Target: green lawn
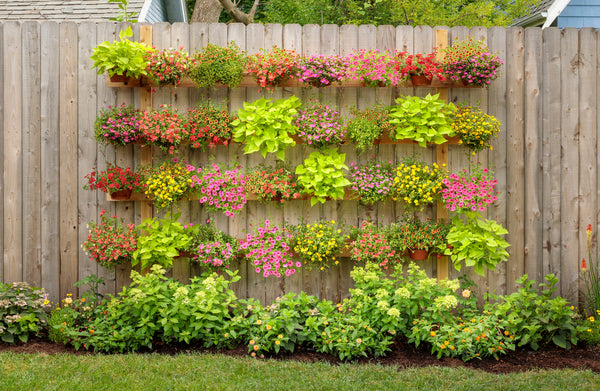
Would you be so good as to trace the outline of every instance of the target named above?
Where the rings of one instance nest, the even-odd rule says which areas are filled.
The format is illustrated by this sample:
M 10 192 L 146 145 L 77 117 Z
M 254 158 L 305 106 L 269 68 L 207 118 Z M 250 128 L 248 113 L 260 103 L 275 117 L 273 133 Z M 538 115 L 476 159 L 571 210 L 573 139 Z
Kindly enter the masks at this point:
M 600 390 L 600 375 L 589 371 L 560 370 L 546 371 L 535 371 L 506 375 L 497 375 L 469 369 L 435 367 L 403 369 L 373 365 L 306 363 L 229 357 L 221 355 L 194 354 L 173 356 L 151 355 L 86 355 L 82 356 L 2 353 L 0 357 L 0 390 L 214 390 L 403 390 L 407 389 L 432 390 Z

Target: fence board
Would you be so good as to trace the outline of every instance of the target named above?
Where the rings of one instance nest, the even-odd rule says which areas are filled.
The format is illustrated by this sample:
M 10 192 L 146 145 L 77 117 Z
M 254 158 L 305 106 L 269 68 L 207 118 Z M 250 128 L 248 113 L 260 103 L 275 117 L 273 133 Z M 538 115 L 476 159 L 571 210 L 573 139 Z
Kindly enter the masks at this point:
M 3 39 L 4 75 L 4 95 L 7 99 L 4 111 L 4 150 L 3 154 L 4 164 L 3 178 L 4 182 L 3 214 L 4 242 L 4 278 L 6 282 L 22 281 L 23 277 L 22 252 L 22 218 L 21 211 L 23 203 L 21 196 L 22 188 L 22 125 L 21 118 L 23 109 L 22 104 L 22 89 L 21 80 L 22 76 L 21 51 L 21 26 L 17 23 L 9 22 L 4 25 Z
M 59 74 L 59 24 L 52 22 L 43 22 L 41 26 L 41 61 L 40 86 L 41 170 L 41 194 L 40 198 L 41 208 L 40 237 L 41 249 L 41 286 L 44 286 L 51 302 L 57 302 L 60 297 L 60 251 L 59 196 L 59 141 L 59 78 L 55 76 Z
M 98 92 L 97 88 L 96 73 L 92 66 L 93 62 L 89 58 L 92 49 L 96 44 L 96 23 L 83 23 L 78 25 L 78 55 L 79 59 L 78 66 L 78 146 L 78 188 L 79 222 L 88 222 L 96 220 L 98 213 L 97 208 L 99 195 L 95 192 L 83 189 L 84 176 L 91 172 L 92 168 L 98 165 L 97 150 L 97 143 L 90 131 L 93 127 L 96 114 L 97 104 L 96 106 Z M 87 256 L 81 247 L 79 253 L 79 271 L 78 276 L 80 280 L 93 274 L 98 274 L 98 264 Z M 79 244 L 86 240 L 88 233 L 85 223 L 79 223 Z
M 578 225 L 579 197 L 578 191 L 579 167 L 578 135 L 579 131 L 578 117 L 579 91 L 578 85 L 579 77 L 578 64 L 579 60 L 578 41 L 578 30 L 570 28 L 561 30 L 561 65 L 562 69 L 561 92 L 562 103 L 561 108 L 561 143 L 562 149 L 561 174 L 561 187 L 562 191 L 561 198 L 561 271 L 559 277 L 563 294 L 574 294 L 577 284 L 579 258 Z
M 597 196 L 597 158 L 597 134 L 592 130 L 597 129 L 597 63 L 597 30 L 585 28 L 579 31 L 580 50 L 579 57 L 579 121 L 580 125 L 579 132 L 579 166 L 580 174 L 578 191 L 579 195 L 579 255 L 577 261 L 584 257 L 588 258 L 586 235 L 584 233 L 589 223 L 593 227 L 597 226 L 598 201 Z M 596 261 L 595 253 L 592 258 L 587 261 Z
M 542 162 L 543 166 L 543 192 L 544 196 L 543 223 L 543 234 L 542 239 L 544 246 L 543 262 L 544 266 L 544 274 L 554 273 L 558 276 L 560 275 L 561 237 L 561 156 L 562 152 L 561 143 L 561 79 L 552 75 L 561 74 L 561 34 L 558 28 L 548 28 L 543 31 L 543 62 L 544 66 L 543 79 L 543 136 L 542 140 L 543 154 Z
M 60 107 L 60 198 L 60 251 L 61 255 L 60 266 L 60 297 L 64 297 L 68 292 L 77 294 L 77 290 L 72 287 L 78 278 L 78 260 L 79 252 L 78 229 L 79 222 L 76 205 L 78 205 L 78 168 L 77 145 L 78 107 L 77 82 L 78 50 L 77 25 L 73 23 L 62 23 L 60 27 L 60 91 L 59 95 Z
M 506 188 L 507 167 L 506 156 L 507 136 L 506 123 L 507 119 L 506 98 L 506 72 L 502 72 L 499 76 L 492 84 L 489 89 L 488 102 L 489 107 L 488 112 L 499 120 L 502 125 L 499 134 L 491 143 L 492 147 L 488 154 L 490 160 L 493 164 L 493 170 L 497 181 L 496 190 L 499 194 L 498 200 L 488 209 L 488 216 L 499 223 L 506 227 L 506 204 L 505 200 Z M 500 57 L 506 60 L 506 29 L 494 27 L 489 30 L 488 35 L 488 46 L 492 53 L 499 53 Z M 506 282 L 507 264 L 504 262 L 496 266 L 496 271 L 489 273 L 488 287 L 491 292 L 497 294 L 504 294 L 506 291 Z
M 506 35 L 511 38 L 507 41 L 507 51 L 510 61 L 507 65 L 507 109 L 507 170 L 508 174 L 507 187 L 507 228 L 509 232 L 506 239 L 512 244 L 508 249 L 511 257 L 508 261 L 507 285 L 508 293 L 515 291 L 515 280 L 524 273 L 523 259 L 524 255 L 524 224 L 523 220 L 524 210 L 523 187 L 524 165 L 523 161 L 524 151 L 523 143 L 524 109 L 523 103 L 524 59 L 523 29 L 519 28 L 509 28 Z
M 22 119 L 23 133 L 23 186 L 22 190 L 23 204 L 23 214 L 28 217 L 23 220 L 23 279 L 34 286 L 41 286 L 41 189 L 40 184 L 41 146 L 40 142 L 41 134 L 40 124 L 41 106 L 40 76 L 41 72 L 40 51 L 40 24 L 36 22 L 25 22 L 21 26 L 23 77 L 22 81 L 23 113 Z

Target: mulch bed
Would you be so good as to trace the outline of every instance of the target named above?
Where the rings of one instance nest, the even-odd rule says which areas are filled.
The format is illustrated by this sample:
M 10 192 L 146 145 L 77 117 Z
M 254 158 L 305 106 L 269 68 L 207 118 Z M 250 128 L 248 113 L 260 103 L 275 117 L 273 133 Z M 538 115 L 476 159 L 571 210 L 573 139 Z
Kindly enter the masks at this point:
M 600 374 L 600 347 L 577 347 L 568 351 L 554 347 L 546 347 L 538 351 L 520 350 L 501 357 L 499 360 L 491 359 L 473 360 L 465 363 L 458 359 L 452 358 L 438 359 L 430 354 L 427 350 L 407 345 L 400 342 L 393 345 L 391 350 L 384 358 L 363 358 L 356 361 L 360 363 L 372 363 L 397 366 L 401 368 L 435 366 L 460 367 L 467 367 L 493 373 L 510 373 L 526 371 L 536 369 L 560 369 L 564 368 L 579 369 L 588 369 Z M 31 353 L 83 355 L 91 353 L 83 350 L 77 351 L 71 347 L 52 342 L 44 338 L 31 339 L 27 344 L 8 345 L 0 343 L 0 352 Z M 143 351 L 147 353 L 167 354 L 169 355 L 194 352 L 219 353 L 231 356 L 248 356 L 247 348 L 243 346 L 230 350 L 224 350 L 208 349 L 192 345 L 169 345 L 157 345 L 152 351 Z M 294 360 L 304 362 L 328 362 L 335 365 L 341 363 L 338 359 L 330 355 L 299 349 L 293 354 L 282 354 L 272 357 L 279 360 Z

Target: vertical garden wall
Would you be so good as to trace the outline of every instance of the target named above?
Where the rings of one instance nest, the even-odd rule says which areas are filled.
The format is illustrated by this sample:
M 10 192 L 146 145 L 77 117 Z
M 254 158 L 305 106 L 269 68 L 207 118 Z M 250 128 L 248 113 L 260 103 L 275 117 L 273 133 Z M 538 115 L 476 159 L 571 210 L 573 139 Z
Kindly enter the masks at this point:
M 502 294 L 515 291 L 514 281 L 525 272 L 540 282 L 544 273 L 555 273 L 561 282 L 561 295 L 569 297 L 578 287 L 579 261 L 587 255 L 585 228 L 590 223 L 598 231 L 597 75 L 598 36 L 596 30 L 584 29 L 456 28 L 292 25 L 157 24 L 152 26 L 152 44 L 158 48 L 181 47 L 193 53 L 210 43 L 224 46 L 232 40 L 251 54 L 274 45 L 306 54 L 348 54 L 357 49 L 401 50 L 420 54 L 434 50 L 437 29 L 447 29 L 450 42 L 470 36 L 486 40 L 491 52 L 499 52 L 505 63 L 501 76 L 486 89 L 449 89 L 448 100 L 476 104 L 503 124 L 499 137 L 493 141 L 493 149 L 471 158 L 493 167 L 498 181 L 499 199 L 484 216 L 502 223 L 508 230 L 511 259 L 483 277 L 471 276 L 481 288 Z M 315 97 L 348 115 L 351 107 L 366 108 L 380 101 L 391 105 L 397 96 L 435 93 L 435 88 L 276 88 L 271 94 L 254 87 L 202 89 L 185 87 L 156 89 L 151 95 L 151 103 L 141 88 L 109 88 L 104 75 L 97 76 L 89 57 L 94 47 L 104 40 L 114 41 L 123 26 L 115 23 L 0 23 L 0 126 L 3 176 L 0 180 L 0 244 L 0 280 L 7 282 L 23 280 L 45 288 L 54 300 L 74 290 L 73 283 L 89 274 L 101 275 L 107 282 L 104 293 L 113 293 L 128 283 L 129 267 L 123 264 L 114 271 L 104 269 L 88 258 L 80 246 L 87 236 L 86 222 L 97 220 L 100 212 L 105 209 L 124 218 L 126 222 L 140 222 L 144 206 L 141 202 L 109 202 L 103 193 L 83 190 L 84 177 L 94 167 L 106 167 L 106 161 L 133 167 L 140 164 L 145 150 L 138 145 L 114 148 L 96 144 L 93 131 L 96 114 L 106 106 L 124 103 L 136 106 L 170 104 L 183 111 L 201 101 L 226 102 L 231 113 L 262 96 L 280 98 L 295 95 L 305 100 Z M 245 209 L 233 218 L 206 212 L 197 201 L 181 202 L 174 210 L 182 211 L 180 222 L 202 222 L 211 217 L 218 228 L 240 238 L 254 226 L 267 219 L 278 224 L 325 219 L 356 225 L 366 219 L 387 225 L 405 213 L 402 205 L 388 200 L 368 208 L 350 200 L 331 201 L 311 207 L 308 200 L 296 200 L 280 206 L 249 201 Z M 254 297 L 268 301 L 284 292 L 303 290 L 335 300 L 348 295 L 350 262 L 323 272 L 302 271 L 284 279 L 264 278 L 243 262 L 237 265 L 243 278 L 234 287 L 239 297 Z M 244 155 L 239 143 L 203 151 L 184 151 L 182 157 L 196 164 L 238 162 L 245 168 L 264 162 L 260 154 Z M 436 148 L 405 144 L 377 145 L 373 151 L 378 159 L 399 162 L 404 157 L 415 154 L 428 163 L 436 160 Z M 469 157 L 461 146 L 449 145 L 448 158 L 450 172 L 469 167 Z M 171 273 L 184 281 L 199 271 L 185 261 L 177 261 Z M 299 144 L 286 153 L 292 168 L 302 163 L 310 148 Z M 352 145 L 341 146 L 347 162 L 366 162 L 370 155 L 358 155 Z M 436 259 L 422 263 L 429 275 L 438 274 Z M 167 157 L 156 148 L 151 151 L 155 162 Z M 434 208 L 421 212 L 422 217 L 435 217 Z M 133 25 L 136 40 L 140 37 L 140 25 Z

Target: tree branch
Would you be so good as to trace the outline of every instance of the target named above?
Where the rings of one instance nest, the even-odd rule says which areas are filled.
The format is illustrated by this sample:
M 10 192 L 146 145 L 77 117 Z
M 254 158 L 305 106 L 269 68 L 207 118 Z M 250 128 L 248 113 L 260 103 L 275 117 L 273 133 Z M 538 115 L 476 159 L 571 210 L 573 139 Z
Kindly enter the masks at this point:
M 253 23 L 255 14 L 259 1 L 260 0 L 254 0 L 253 6 L 248 14 L 244 13 L 238 8 L 236 6 L 231 0 L 218 0 L 221 4 L 225 10 L 235 21 L 243 23 L 247 25 L 248 24 Z

